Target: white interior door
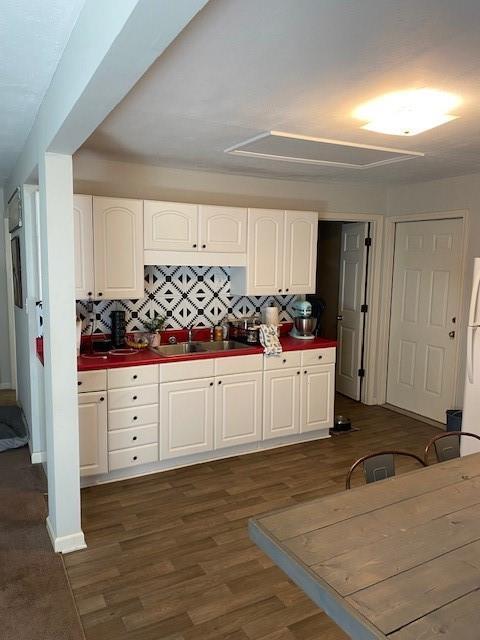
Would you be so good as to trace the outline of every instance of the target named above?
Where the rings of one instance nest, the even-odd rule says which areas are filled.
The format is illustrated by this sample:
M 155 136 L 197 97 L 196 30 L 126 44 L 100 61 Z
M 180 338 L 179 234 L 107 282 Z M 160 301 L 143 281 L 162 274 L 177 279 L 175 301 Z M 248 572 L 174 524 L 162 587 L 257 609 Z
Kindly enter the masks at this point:
M 455 318 L 458 313 L 460 278 L 462 219 L 400 223 L 396 227 L 387 388 L 387 402 L 443 423 L 446 409 L 452 406 L 454 391 L 456 348 L 456 329 Z
M 368 231 L 368 223 L 350 223 L 342 225 L 338 306 L 338 330 L 337 334 L 338 350 L 336 373 L 336 390 L 341 393 L 355 400 L 360 400 L 360 379 L 359 374 L 365 315 L 361 310 L 364 298 L 366 271 L 366 250 L 365 241 Z

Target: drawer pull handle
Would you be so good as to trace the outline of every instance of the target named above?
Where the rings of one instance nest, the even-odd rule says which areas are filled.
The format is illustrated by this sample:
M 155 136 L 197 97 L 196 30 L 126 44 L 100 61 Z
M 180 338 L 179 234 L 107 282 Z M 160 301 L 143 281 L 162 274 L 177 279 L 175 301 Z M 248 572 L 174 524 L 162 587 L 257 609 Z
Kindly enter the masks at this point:
M 133 400 L 137 400 L 137 396 L 135 394 L 133 397 Z
M 102 397 L 104 396 L 100 397 L 100 402 L 103 402 L 104 401 L 104 397 Z
M 133 377 L 134 381 L 135 380 L 138 378 L 137 374 L 134 374 Z
M 319 355 L 318 358 L 320 360 L 324 357 L 321 355 Z
M 133 456 L 133 461 L 136 461 L 137 460 L 137 456 Z
M 133 416 L 133 421 L 136 421 L 138 418 L 138 416 Z
M 137 436 L 133 436 L 132 440 L 135 441 L 137 440 Z

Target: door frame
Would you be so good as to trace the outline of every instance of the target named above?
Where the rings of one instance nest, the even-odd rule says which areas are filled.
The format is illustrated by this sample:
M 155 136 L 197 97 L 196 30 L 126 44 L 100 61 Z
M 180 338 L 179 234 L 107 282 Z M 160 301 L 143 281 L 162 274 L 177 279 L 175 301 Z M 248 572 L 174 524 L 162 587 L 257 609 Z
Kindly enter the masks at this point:
M 368 280 L 367 301 L 369 311 L 366 316 L 365 339 L 365 375 L 362 386 L 360 402 L 369 405 L 375 405 L 380 404 L 378 390 L 382 387 L 379 383 L 381 371 L 378 366 L 378 340 L 381 309 L 381 283 L 384 227 L 385 216 L 381 214 L 361 213 L 345 213 L 319 212 L 318 221 L 343 222 L 371 222 L 370 236 L 372 240 L 368 269 L 366 276 Z
M 396 225 L 400 223 L 430 221 L 449 219 L 462 219 L 462 230 L 460 264 L 460 275 L 458 321 L 458 327 L 462 327 L 465 316 L 464 304 L 465 294 L 465 276 L 467 268 L 467 248 L 470 224 L 470 212 L 466 210 L 450 210 L 452 211 L 429 212 L 395 216 L 385 218 L 384 247 L 382 298 L 382 312 L 380 318 L 378 338 L 378 357 L 377 366 L 379 386 L 378 393 L 378 404 L 385 404 L 387 400 L 387 379 L 389 352 L 391 307 L 392 303 L 394 259 Z M 460 346 L 461 339 L 457 339 L 456 344 L 454 380 L 457 379 L 460 366 L 461 351 Z M 455 387 L 452 392 L 452 401 L 455 401 L 457 389 Z

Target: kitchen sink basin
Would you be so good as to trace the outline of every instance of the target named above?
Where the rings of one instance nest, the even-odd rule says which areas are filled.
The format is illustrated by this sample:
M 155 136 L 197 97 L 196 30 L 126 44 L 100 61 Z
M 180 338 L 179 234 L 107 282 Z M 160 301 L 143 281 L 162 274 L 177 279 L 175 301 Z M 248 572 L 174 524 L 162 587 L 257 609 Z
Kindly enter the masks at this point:
M 224 351 L 231 351 L 248 348 L 248 345 L 230 340 L 223 341 L 204 341 L 206 342 L 198 341 L 164 345 L 150 349 L 155 353 L 163 357 L 172 357 L 181 355 L 185 355 L 197 353 L 210 353 Z

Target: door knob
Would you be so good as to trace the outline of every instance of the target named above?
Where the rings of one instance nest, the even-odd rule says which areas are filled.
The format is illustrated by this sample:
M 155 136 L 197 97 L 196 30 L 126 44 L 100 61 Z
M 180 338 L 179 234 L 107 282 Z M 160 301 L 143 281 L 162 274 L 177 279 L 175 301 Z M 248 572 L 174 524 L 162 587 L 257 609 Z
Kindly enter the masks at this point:
M 449 334 L 448 334 L 451 339 L 454 339 L 455 337 L 455 331 L 450 331 Z
M 342 321 L 343 319 L 343 315 L 337 315 L 336 317 L 337 321 Z

